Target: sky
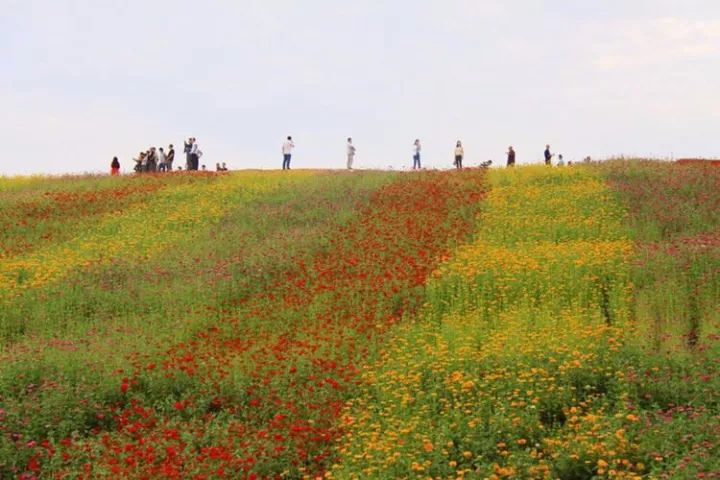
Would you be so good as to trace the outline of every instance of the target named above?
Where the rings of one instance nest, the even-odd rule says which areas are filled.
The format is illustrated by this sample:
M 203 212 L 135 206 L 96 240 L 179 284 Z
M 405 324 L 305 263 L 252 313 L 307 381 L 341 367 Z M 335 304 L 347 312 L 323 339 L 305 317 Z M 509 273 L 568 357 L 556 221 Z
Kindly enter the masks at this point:
M 296 143 L 292 164 L 294 168 L 343 168 L 346 137 L 354 137 L 357 168 L 407 168 L 412 162 L 412 141 L 421 139 L 424 167 L 450 168 L 455 142 L 462 139 L 468 166 L 490 159 L 503 165 L 508 145 L 516 147 L 518 163 L 540 162 L 546 143 L 568 160 L 616 156 L 677 157 L 720 157 L 720 3 L 716 0 L 354 0 L 226 0 L 189 1 L 177 0 L 0 0 L 0 101 L 3 109 L 0 118 L 1 174 L 107 172 L 112 156 L 118 156 L 124 171 L 132 170 L 132 157 L 151 146 L 181 145 L 184 138 L 195 136 L 209 168 L 222 161 L 232 168 L 281 168 L 281 144 L 288 134 Z

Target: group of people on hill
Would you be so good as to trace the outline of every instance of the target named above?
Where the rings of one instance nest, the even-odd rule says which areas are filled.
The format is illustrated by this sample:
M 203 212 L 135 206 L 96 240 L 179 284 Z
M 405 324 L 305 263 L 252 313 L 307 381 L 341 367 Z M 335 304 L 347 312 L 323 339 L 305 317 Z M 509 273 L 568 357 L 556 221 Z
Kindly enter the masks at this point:
M 166 151 L 162 148 L 151 147 L 146 151 L 140 152 L 138 156 L 134 158 L 135 164 L 134 170 L 137 172 L 171 172 L 173 169 L 173 163 L 175 159 L 175 152 L 174 147 L 171 143 Z M 194 137 L 190 137 L 184 143 L 184 152 L 186 156 L 185 170 L 199 170 L 199 160 L 203 153 L 198 147 L 197 141 Z M 176 170 L 182 170 L 182 166 L 178 166 Z M 205 170 L 204 164 L 201 169 Z
M 283 161 L 282 170 L 290 169 L 290 165 L 292 153 L 295 146 L 291 136 L 287 136 L 286 140 L 282 146 Z M 422 169 L 421 158 L 421 152 L 422 148 L 420 139 L 416 139 L 413 143 L 412 150 L 413 170 Z M 462 169 L 465 155 L 463 146 L 460 139 L 455 144 L 453 165 L 458 169 Z M 356 148 L 353 144 L 352 138 L 348 136 L 346 148 L 347 161 L 346 166 L 348 170 L 352 170 L 354 160 L 356 152 Z M 509 145 L 507 153 L 507 166 L 511 167 L 515 165 L 516 153 L 513 147 Z M 554 155 L 550 151 L 550 145 L 546 145 L 544 156 L 546 165 L 551 165 L 551 160 Z M 480 167 L 487 167 L 492 164 L 492 160 L 481 162 Z M 563 155 L 558 155 L 558 166 L 564 166 Z
M 168 172 L 172 171 L 175 154 L 174 146 L 170 144 L 166 152 L 162 147 L 158 148 L 154 147 L 150 147 L 147 151 L 140 152 L 137 157 L 133 159 L 135 162 L 134 170 L 137 172 Z
M 172 172 L 175 152 L 171 143 L 166 152 L 162 147 L 158 149 L 152 147 L 138 155 L 134 160 L 136 164 L 134 168 L 135 172 Z M 184 152 L 186 156 L 185 169 L 190 171 L 207 170 L 205 165 L 199 166 L 199 160 L 203 154 L 193 136 L 184 141 Z M 282 157 L 282 170 L 289 170 L 295 145 L 292 136 L 287 136 L 281 147 Z M 413 170 L 422 169 L 421 158 L 421 152 L 422 148 L 420 139 L 415 139 L 412 149 Z M 465 156 L 462 141 L 458 140 L 455 145 L 453 166 L 458 169 L 462 169 Z M 351 137 L 347 137 L 346 152 L 347 159 L 346 168 L 352 170 L 356 152 L 356 148 Z M 514 166 L 516 162 L 516 152 L 510 145 L 506 154 L 508 167 Z M 544 156 L 545 164 L 551 166 L 554 155 L 550 150 L 550 144 L 545 147 Z M 118 159 L 114 157 L 111 164 L 111 175 L 119 174 L 120 166 Z M 225 163 L 217 163 L 215 171 L 220 172 L 228 170 Z M 565 165 L 563 155 L 558 155 L 557 166 Z M 488 167 L 493 161 L 489 160 L 481 163 L 481 167 Z M 177 170 L 182 170 L 182 166 L 178 166 Z M 573 162 L 568 162 L 569 166 Z
M 175 151 L 174 147 L 171 143 L 166 150 L 162 147 L 157 148 L 153 146 L 144 151 L 139 152 L 138 156 L 133 159 L 135 163 L 133 170 L 138 173 L 151 172 L 169 172 L 173 171 L 173 165 L 175 158 Z M 198 147 L 197 141 L 194 137 L 190 137 L 184 143 L 184 152 L 186 156 L 185 170 L 199 170 L 199 160 L 203 153 Z M 111 164 L 111 175 L 118 175 L 120 171 L 120 164 L 117 157 L 113 157 Z M 218 162 L 216 169 L 218 171 L 228 170 L 223 162 L 222 168 Z M 183 166 L 177 166 L 177 170 L 182 170 Z M 202 170 L 206 170 L 205 165 L 202 165 Z

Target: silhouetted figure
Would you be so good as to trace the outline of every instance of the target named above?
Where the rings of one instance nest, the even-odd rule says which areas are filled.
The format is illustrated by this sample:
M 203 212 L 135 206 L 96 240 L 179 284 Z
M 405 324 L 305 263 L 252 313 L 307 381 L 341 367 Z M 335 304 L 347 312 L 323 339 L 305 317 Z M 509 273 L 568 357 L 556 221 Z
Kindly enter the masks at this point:
M 551 154 L 550 149 L 550 145 L 546 145 L 546 150 L 545 148 L 544 154 L 545 164 L 548 166 L 552 165 L 551 164 L 551 159 L 553 155 Z
M 146 171 L 149 172 L 155 172 L 157 169 L 157 156 L 155 147 L 151 147 L 148 152 L 147 156 L 147 160 Z
M 515 164 L 515 152 L 512 146 L 509 146 L 507 154 L 507 166 L 512 168 Z
M 167 172 L 172 172 L 175 153 L 174 148 L 172 144 L 170 144 L 168 148 L 168 150 L 165 161 L 166 167 Z
M 113 157 L 111 164 L 111 175 L 115 176 L 119 175 L 120 169 L 120 165 L 119 161 L 117 157 Z
M 186 170 L 197 170 L 198 168 L 197 146 L 194 137 L 190 137 L 187 141 L 184 142 L 184 151 L 186 154 Z

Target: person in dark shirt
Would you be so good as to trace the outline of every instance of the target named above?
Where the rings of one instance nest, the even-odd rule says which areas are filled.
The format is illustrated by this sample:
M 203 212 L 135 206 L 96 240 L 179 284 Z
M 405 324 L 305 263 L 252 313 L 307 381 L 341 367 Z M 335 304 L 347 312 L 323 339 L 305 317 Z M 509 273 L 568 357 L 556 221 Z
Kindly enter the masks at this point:
M 147 171 L 150 172 L 156 172 L 157 170 L 157 156 L 156 149 L 155 147 L 151 147 L 148 152 L 147 165 Z
M 120 169 L 120 165 L 119 161 L 117 157 L 113 157 L 113 159 L 111 163 L 111 175 L 115 176 L 119 174 Z
M 545 164 L 548 166 L 552 165 L 551 164 L 551 159 L 553 155 L 551 154 L 550 149 L 550 145 L 546 145 L 546 148 L 544 152 Z
M 193 140 L 194 139 L 190 138 L 184 142 L 184 152 L 186 155 L 186 170 L 195 170 L 197 169 L 194 165 L 193 157 L 192 152 Z
M 166 160 L 165 160 L 167 171 L 170 172 L 172 171 L 172 166 L 174 159 L 175 151 L 174 153 L 174 148 L 172 144 L 170 144 L 168 148 L 168 151 L 166 155 Z
M 507 166 L 512 168 L 515 164 L 515 152 L 512 146 L 509 146 L 507 154 Z

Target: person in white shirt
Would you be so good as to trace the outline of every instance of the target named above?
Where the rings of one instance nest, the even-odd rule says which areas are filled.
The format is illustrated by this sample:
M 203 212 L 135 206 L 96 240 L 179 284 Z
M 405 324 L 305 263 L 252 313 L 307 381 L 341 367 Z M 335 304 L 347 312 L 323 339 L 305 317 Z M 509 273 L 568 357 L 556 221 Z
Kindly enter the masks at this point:
M 166 156 L 162 147 L 160 147 L 157 153 L 157 157 L 158 171 L 166 171 Z
M 456 147 L 454 151 L 455 160 L 454 163 L 457 169 L 462 169 L 462 161 L 464 157 L 464 150 L 462 146 L 462 144 L 460 140 L 459 139 L 456 143 Z
M 347 169 L 352 171 L 352 167 L 356 150 L 356 149 L 352 143 L 352 138 L 348 136 L 347 143 Z
M 419 139 L 416 139 L 413 146 L 413 170 L 421 168 L 420 155 L 421 148 L 420 141 Z
M 287 140 L 283 143 L 282 147 L 283 161 L 283 165 L 282 170 L 290 169 L 290 163 L 291 159 L 292 151 L 294 147 L 294 143 L 291 136 L 287 136 Z
M 199 148 L 195 137 L 192 137 L 191 140 L 190 155 L 192 162 L 192 168 L 190 169 L 197 171 L 198 169 L 200 156 L 201 158 L 203 154 Z

